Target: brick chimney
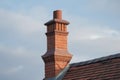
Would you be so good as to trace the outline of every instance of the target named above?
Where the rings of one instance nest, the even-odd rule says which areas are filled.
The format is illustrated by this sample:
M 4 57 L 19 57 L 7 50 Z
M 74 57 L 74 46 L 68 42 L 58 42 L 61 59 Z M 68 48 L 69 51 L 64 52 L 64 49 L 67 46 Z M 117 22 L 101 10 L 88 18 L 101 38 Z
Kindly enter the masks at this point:
M 67 30 L 67 26 L 69 23 L 68 21 L 64 20 L 62 20 L 62 12 L 61 10 L 57 10 L 53 12 L 53 19 L 44 24 L 47 26 L 47 30 L 46 34 L 47 38 L 47 51 L 42 57 L 45 64 L 45 80 L 49 79 L 50 78 L 56 77 L 68 64 L 70 61 L 72 57 L 72 55 L 68 52 L 67 47 L 67 37 L 68 33 Z

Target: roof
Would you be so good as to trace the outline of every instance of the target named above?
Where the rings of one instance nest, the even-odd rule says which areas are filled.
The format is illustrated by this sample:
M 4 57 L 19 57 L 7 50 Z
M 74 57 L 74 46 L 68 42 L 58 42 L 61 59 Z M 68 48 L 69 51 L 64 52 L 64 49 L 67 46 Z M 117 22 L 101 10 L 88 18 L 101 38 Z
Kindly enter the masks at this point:
M 65 72 L 63 79 L 60 80 L 120 80 L 120 75 L 119 77 L 120 73 L 120 53 L 118 53 L 116 54 L 104 57 L 98 58 L 91 60 L 86 61 L 77 63 L 74 63 L 70 64 L 70 66 L 67 72 Z

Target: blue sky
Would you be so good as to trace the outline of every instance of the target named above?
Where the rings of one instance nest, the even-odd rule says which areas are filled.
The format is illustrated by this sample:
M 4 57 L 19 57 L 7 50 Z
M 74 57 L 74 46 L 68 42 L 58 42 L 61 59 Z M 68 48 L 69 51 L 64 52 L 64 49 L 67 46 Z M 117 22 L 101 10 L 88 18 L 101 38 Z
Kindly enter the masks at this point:
M 68 44 L 69 52 L 74 55 L 73 56 L 71 63 L 76 62 L 78 62 L 95 58 L 112 54 L 119 53 L 120 51 L 120 0 L 66 0 L 54 0 L 56 1 L 50 0 L 17 0 L 0 0 L 0 80 L 42 80 L 44 77 L 44 64 L 41 58 L 41 54 L 42 56 L 46 51 L 46 37 L 44 33 L 46 32 L 46 28 L 43 24 L 52 18 L 52 13 L 54 10 L 61 9 L 63 12 L 63 19 L 67 20 L 71 23 L 68 27 L 69 34 L 68 39 Z

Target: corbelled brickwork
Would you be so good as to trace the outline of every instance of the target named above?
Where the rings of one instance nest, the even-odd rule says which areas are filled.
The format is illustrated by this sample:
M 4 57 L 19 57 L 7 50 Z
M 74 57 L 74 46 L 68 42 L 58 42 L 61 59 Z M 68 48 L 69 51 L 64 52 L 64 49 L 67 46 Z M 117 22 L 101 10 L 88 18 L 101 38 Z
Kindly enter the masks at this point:
M 67 37 L 68 33 L 67 30 L 67 26 L 69 23 L 68 21 L 64 20 L 62 20 L 62 12 L 61 10 L 57 10 L 53 12 L 53 19 L 49 21 L 46 23 L 45 24 L 47 27 L 47 34 L 46 32 L 47 40 L 47 51 L 42 57 L 45 63 L 45 80 L 46 80 L 53 77 L 57 76 L 68 64 L 72 57 L 71 53 L 70 55 L 67 49 Z

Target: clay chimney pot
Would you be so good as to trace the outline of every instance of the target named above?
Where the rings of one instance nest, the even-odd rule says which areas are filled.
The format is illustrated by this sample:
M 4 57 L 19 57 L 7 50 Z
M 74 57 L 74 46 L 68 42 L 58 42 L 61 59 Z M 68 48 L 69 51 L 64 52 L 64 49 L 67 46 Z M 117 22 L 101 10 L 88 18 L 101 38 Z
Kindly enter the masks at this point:
M 62 19 L 62 11 L 61 10 L 57 10 L 53 12 L 53 19 Z

